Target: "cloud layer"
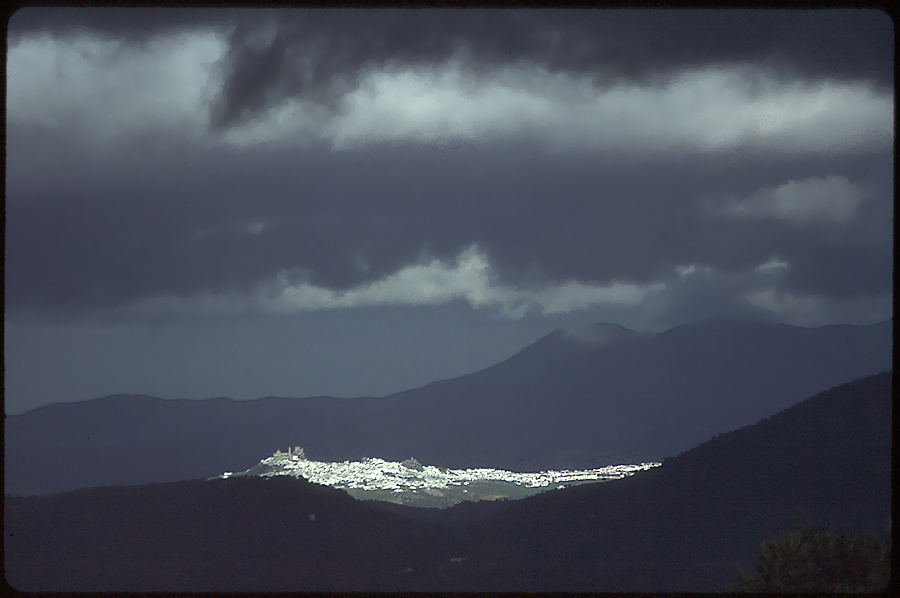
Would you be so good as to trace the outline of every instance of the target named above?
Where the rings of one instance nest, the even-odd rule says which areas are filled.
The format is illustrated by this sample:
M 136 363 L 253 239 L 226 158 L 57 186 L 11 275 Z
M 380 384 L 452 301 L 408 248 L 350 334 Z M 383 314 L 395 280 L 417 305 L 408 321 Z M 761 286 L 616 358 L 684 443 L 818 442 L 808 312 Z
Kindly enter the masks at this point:
M 5 308 L 5 401 L 8 414 L 56 401 L 84 400 L 114 393 L 145 393 L 161 397 L 380 396 L 490 367 L 558 328 L 596 344 L 615 326 L 658 332 L 688 322 L 739 316 L 806 326 L 876 323 L 892 316 L 894 191 L 894 26 L 889 15 L 874 10 L 495 10 L 393 10 L 123 9 L 23 8 L 9 20 L 7 58 Z
M 795 304 L 826 313 L 828 302 L 888 294 L 892 283 L 893 38 L 890 20 L 875 11 L 576 11 L 258 11 L 21 10 L 10 23 L 7 192 L 7 303 L 10 314 L 161 313 L 278 313 L 369 306 L 465 303 L 506 314 L 571 312 L 607 304 L 637 310 L 676 309 L 675 292 L 702 275 L 734 310 L 745 304 L 782 314 Z M 752 271 L 776 256 L 788 266 L 777 282 L 765 283 Z M 696 263 L 687 279 L 677 272 Z
M 584 76 L 551 72 L 531 64 L 507 66 L 479 77 L 458 60 L 436 67 L 399 66 L 362 73 L 357 88 L 338 99 L 333 112 L 302 95 L 287 98 L 245 124 L 224 129 L 220 137 L 205 138 L 221 81 L 219 64 L 229 52 L 222 34 L 207 32 L 164 37 L 136 47 L 112 39 L 28 37 L 10 50 L 7 73 L 16 84 L 8 102 L 8 118 L 16 125 L 34 129 L 70 129 L 67 133 L 99 149 L 134 143 L 143 136 L 163 132 L 176 138 L 187 135 L 192 144 L 222 143 L 246 148 L 262 143 L 289 145 L 324 142 L 337 149 L 400 141 L 418 143 L 474 142 L 487 143 L 526 137 L 557 150 L 573 149 L 639 156 L 677 152 L 720 152 L 742 147 L 761 153 L 844 155 L 884 150 L 893 143 L 893 97 L 889 90 L 877 90 L 870 82 L 833 80 L 785 81 L 772 68 L 745 64 L 695 67 L 679 71 L 661 83 L 618 79 L 599 84 Z

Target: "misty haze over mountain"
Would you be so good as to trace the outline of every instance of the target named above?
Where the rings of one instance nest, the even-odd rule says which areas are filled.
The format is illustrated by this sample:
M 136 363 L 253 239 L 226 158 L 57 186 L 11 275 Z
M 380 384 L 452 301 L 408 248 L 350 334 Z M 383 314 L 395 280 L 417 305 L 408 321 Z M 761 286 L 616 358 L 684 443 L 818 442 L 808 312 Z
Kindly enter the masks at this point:
M 360 460 L 370 456 L 398 462 L 413 456 L 422 462 L 449 468 L 490 467 L 515 471 L 588 468 L 664 460 L 719 434 L 754 422 L 827 388 L 892 367 L 892 321 L 870 326 L 832 326 L 814 329 L 751 321 L 721 320 L 681 326 L 660 334 L 638 333 L 605 324 L 577 331 L 557 331 L 493 368 L 379 399 L 273 398 L 237 402 L 226 399 L 199 401 L 167 400 L 125 395 L 82 402 L 50 405 L 5 420 L 6 493 L 46 494 L 94 486 L 211 478 L 225 471 L 245 471 L 281 447 L 301 445 L 318 461 Z

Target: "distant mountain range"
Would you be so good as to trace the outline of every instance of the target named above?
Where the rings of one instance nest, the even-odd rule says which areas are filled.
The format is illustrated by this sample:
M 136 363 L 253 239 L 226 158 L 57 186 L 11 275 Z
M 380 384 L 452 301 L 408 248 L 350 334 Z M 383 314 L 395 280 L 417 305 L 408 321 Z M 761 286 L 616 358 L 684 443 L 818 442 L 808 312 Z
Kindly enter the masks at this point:
M 5 419 L 5 492 L 20 495 L 48 494 L 87 487 L 210 478 L 226 471 L 245 471 L 280 447 L 300 445 L 324 461 L 359 460 L 370 456 L 397 462 L 412 455 L 434 466 L 453 468 L 488 467 L 522 472 L 555 469 L 589 469 L 608 465 L 659 461 L 680 453 L 717 434 L 748 425 L 825 389 L 892 367 L 892 321 L 870 326 L 833 326 L 811 329 L 761 322 L 722 320 L 681 326 L 660 334 L 640 333 L 609 325 L 554 332 L 502 363 L 482 371 L 379 399 L 268 398 L 251 401 L 211 400 L 164 400 L 143 396 L 121 395 L 81 402 L 53 404 Z
M 884 372 L 830 389 L 760 422 L 714 438 L 654 468 L 623 479 L 554 490 L 516 501 L 491 502 L 478 521 L 471 515 L 480 503 L 465 503 L 446 509 L 415 509 L 357 501 L 342 491 L 288 476 L 236 478 L 88 489 L 51 496 L 4 497 L 4 576 L 14 588 L 27 591 L 469 591 L 706 592 L 727 590 L 739 565 L 752 570 L 758 543 L 790 528 L 793 521 L 854 530 L 883 531 L 891 512 L 892 373 Z

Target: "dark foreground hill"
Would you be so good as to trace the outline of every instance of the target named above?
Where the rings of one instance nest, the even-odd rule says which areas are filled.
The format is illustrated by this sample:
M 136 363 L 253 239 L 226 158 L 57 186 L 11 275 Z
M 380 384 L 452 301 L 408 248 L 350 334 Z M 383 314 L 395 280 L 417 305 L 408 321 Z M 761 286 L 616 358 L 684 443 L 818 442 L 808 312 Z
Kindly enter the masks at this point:
M 794 521 L 882 533 L 891 514 L 892 373 L 886 372 L 831 389 L 760 422 L 713 439 L 677 457 L 665 460 L 663 466 L 616 482 L 575 487 L 518 501 L 497 515 L 470 526 L 471 539 L 479 552 L 458 572 L 461 580 L 475 581 L 479 589 L 499 588 L 528 591 L 590 591 L 711 592 L 727 590 L 738 564 L 752 571 L 758 543 L 790 528 Z
M 724 320 L 682 326 L 660 334 L 642 334 L 612 326 L 596 326 L 576 334 L 556 331 L 508 360 L 486 370 L 381 399 L 262 399 L 253 401 L 209 400 L 163 400 L 140 396 L 117 396 L 77 403 L 54 404 L 5 419 L 5 492 L 20 495 L 51 494 L 85 487 L 209 478 L 227 471 L 245 471 L 277 449 L 302 445 L 311 458 L 321 461 L 359 460 L 372 456 L 398 462 L 413 456 L 425 463 L 449 468 L 490 467 L 519 471 L 593 468 L 614 464 L 656 461 L 681 453 L 716 434 L 750 424 L 829 388 L 891 367 L 892 321 L 870 326 L 836 326 L 808 329 L 769 323 Z
M 345 492 L 285 476 L 163 483 L 141 486 L 89 489 L 51 496 L 5 499 L 5 576 L 12 587 L 26 591 L 153 591 L 348 591 L 412 589 L 436 589 L 420 583 L 424 571 L 432 581 L 440 578 L 440 567 L 454 556 L 453 549 L 460 543 L 448 529 L 410 520 L 351 498 Z
M 655 468 L 624 479 L 558 490 L 513 502 L 498 513 L 457 529 L 415 521 L 355 500 L 343 492 L 291 478 L 245 478 L 92 489 L 45 497 L 5 498 L 5 576 L 14 587 L 27 590 L 244 590 L 327 591 L 360 590 L 605 591 L 692 592 L 725 590 L 733 580 L 736 565 L 752 568 L 757 543 L 790 527 L 793 521 L 880 532 L 891 513 L 892 392 L 890 371 L 836 387 L 756 424 L 715 438 Z M 448 521 L 458 524 L 460 518 L 448 513 Z

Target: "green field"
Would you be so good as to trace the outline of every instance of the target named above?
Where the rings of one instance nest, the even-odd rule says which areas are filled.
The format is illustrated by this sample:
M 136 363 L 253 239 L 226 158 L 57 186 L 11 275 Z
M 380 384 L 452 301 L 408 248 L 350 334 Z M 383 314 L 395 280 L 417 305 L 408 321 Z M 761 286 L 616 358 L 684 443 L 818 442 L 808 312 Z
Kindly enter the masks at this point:
M 516 500 L 562 487 L 586 483 L 596 483 L 597 480 L 551 484 L 543 487 L 531 487 L 498 480 L 485 480 L 462 485 L 453 485 L 438 489 L 414 489 L 397 492 L 386 490 L 365 490 L 354 488 L 344 488 L 350 495 L 359 500 L 376 500 L 417 507 L 438 508 L 446 508 L 465 501 L 500 500 Z

